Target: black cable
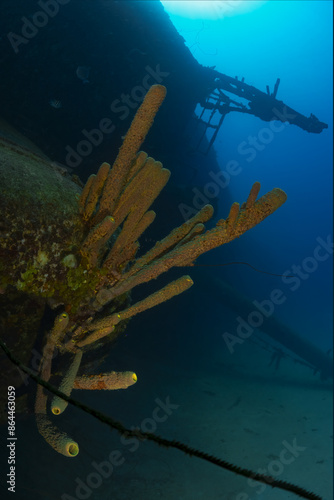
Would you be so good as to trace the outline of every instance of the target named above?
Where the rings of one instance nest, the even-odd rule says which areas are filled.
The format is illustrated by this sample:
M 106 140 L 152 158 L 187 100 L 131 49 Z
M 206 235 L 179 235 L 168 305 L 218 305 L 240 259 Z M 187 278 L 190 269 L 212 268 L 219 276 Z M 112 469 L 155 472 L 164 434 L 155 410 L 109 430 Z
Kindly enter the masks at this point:
M 0 339 L 0 346 L 11 361 L 23 371 L 29 375 L 36 382 L 74 406 L 82 410 L 116 430 L 123 435 L 135 437 L 141 440 L 147 440 L 152 441 L 162 446 L 174 448 L 179 450 L 188 455 L 196 457 L 211 463 L 219 467 L 243 476 L 283 490 L 290 491 L 303 498 L 311 500 L 322 500 L 321 497 L 300 487 L 281 480 L 274 479 L 273 477 L 254 472 L 250 470 L 242 468 L 202 451 L 192 448 L 185 444 L 174 440 L 169 440 L 152 433 L 143 432 L 135 429 L 131 430 L 123 426 L 123 424 L 100 412 L 89 407 L 66 395 L 50 384 L 44 381 L 31 370 L 21 363 L 12 353 L 5 344 Z

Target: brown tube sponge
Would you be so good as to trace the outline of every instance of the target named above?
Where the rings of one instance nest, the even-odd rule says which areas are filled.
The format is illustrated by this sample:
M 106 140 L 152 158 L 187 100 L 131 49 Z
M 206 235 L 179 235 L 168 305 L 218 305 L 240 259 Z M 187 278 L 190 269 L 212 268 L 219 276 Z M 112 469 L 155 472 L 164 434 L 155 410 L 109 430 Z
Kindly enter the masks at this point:
M 95 375 L 85 375 L 75 378 L 73 389 L 97 390 L 110 390 L 125 389 L 132 385 L 136 383 L 137 377 L 135 373 L 130 371 L 120 372 L 116 372 L 112 372 L 103 374 Z
M 47 397 L 42 386 L 38 384 L 35 406 L 35 415 L 38 431 L 48 444 L 56 451 L 68 457 L 75 457 L 79 452 L 79 445 L 73 440 L 64 432 L 59 430 L 49 419 L 47 415 Z

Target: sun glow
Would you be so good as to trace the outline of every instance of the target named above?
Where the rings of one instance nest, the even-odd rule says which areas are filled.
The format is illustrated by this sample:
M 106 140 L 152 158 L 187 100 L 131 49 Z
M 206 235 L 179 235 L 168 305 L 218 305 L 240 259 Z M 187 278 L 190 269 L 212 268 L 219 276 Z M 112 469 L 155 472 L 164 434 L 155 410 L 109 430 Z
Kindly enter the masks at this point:
M 167 12 L 172 15 L 189 18 L 190 19 L 220 19 L 248 12 L 257 8 L 267 1 L 265 0 L 187 0 L 160 0 Z

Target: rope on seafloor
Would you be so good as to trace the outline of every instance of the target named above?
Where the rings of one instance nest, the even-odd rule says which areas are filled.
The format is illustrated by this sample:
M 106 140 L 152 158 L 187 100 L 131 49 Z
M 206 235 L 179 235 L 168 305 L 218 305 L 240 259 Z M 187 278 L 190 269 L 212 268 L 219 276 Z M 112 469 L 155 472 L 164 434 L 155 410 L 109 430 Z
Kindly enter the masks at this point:
M 31 370 L 20 362 L 1 339 L 0 346 L 12 363 L 18 367 L 36 382 L 57 396 L 63 399 L 72 405 L 91 415 L 103 423 L 116 430 L 121 434 L 127 437 L 135 437 L 141 440 L 149 440 L 168 448 L 175 448 L 188 455 L 196 457 L 237 474 L 280 489 L 291 492 L 303 498 L 311 500 L 323 500 L 320 496 L 312 492 L 307 491 L 303 488 L 281 480 L 274 479 L 273 477 L 254 472 L 240 467 L 196 449 L 192 448 L 185 444 L 174 440 L 169 440 L 161 437 L 155 434 L 144 432 L 135 429 L 133 430 L 128 429 L 121 423 L 102 413 L 87 406 L 63 393 L 49 383 L 44 381 Z

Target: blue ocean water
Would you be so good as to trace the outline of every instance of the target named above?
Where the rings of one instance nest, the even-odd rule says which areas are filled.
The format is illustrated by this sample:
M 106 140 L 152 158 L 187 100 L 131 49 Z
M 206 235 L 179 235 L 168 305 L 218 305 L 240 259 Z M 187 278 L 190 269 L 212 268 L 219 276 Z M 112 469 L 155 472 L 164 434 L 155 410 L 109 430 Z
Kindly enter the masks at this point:
M 238 163 L 238 173 L 219 191 L 216 218 L 226 218 L 231 201 L 244 202 L 254 181 L 261 181 L 261 195 L 277 186 L 286 191 L 289 200 L 261 224 L 229 244 L 200 257 L 199 267 L 171 270 L 166 281 L 190 273 L 195 285 L 186 293 L 134 317 L 127 325 L 125 335 L 106 352 L 102 366 L 97 354 L 90 370 L 134 370 L 139 381 L 124 391 L 74 391 L 74 397 L 128 426 L 184 443 L 242 467 L 264 471 L 323 495 L 324 500 L 332 500 L 331 380 L 322 380 L 307 367 L 295 364 L 295 360 L 275 358 L 270 341 L 263 346 L 254 342 L 257 333 L 230 353 L 223 339 L 224 330 L 235 335 L 238 314 L 243 316 L 243 297 L 267 305 L 274 295 L 281 294 L 270 315 L 302 338 L 310 341 L 324 352 L 332 347 L 332 62 L 332 1 L 207 1 L 201 15 L 193 19 L 197 2 L 175 0 L 191 8 L 185 16 L 170 15 L 197 61 L 265 91 L 267 84 L 272 92 L 276 79 L 281 78 L 277 97 L 307 117 L 312 113 L 329 126 L 320 134 L 311 134 L 289 124 L 271 124 L 249 115 L 232 113 L 227 116 L 214 145 L 221 173 L 231 161 Z M 169 500 L 274 500 L 296 498 L 293 494 L 253 482 L 185 455 L 135 438 L 127 440 L 91 416 L 69 406 L 58 426 L 78 441 L 81 453 L 72 460 L 58 454 L 38 432 L 34 415 L 35 387 L 30 381 L 30 413 L 17 426 L 19 434 L 16 498 L 40 500 L 118 500 L 163 498 Z M 28 43 L 19 46 L 28 76 L 37 74 L 35 110 L 45 126 L 45 143 L 58 135 L 64 142 L 54 142 L 55 159 L 63 161 L 67 144 L 74 148 L 83 138 L 82 129 L 94 130 L 101 119 L 110 115 L 119 129 L 121 119 L 110 111 L 110 95 L 103 95 L 101 82 L 107 80 L 111 88 L 120 79 L 121 92 L 131 92 L 142 80 L 147 61 L 134 29 L 133 39 L 123 41 L 132 57 L 117 62 L 119 45 L 108 43 L 118 30 L 98 30 L 97 3 L 104 20 L 109 21 L 101 7 L 120 6 L 123 1 L 102 2 L 58 0 L 73 11 L 60 10 L 60 14 Z M 175 226 L 183 221 L 168 220 L 176 200 L 166 195 L 157 211 L 157 224 L 140 243 L 151 248 L 162 217 Z M 149 135 L 147 152 L 172 170 L 171 187 L 175 188 L 184 165 L 177 157 L 169 163 L 160 157 L 160 137 L 156 145 Z M 84 181 L 86 173 L 95 173 L 102 156 L 98 144 L 75 171 Z M 229 284 L 239 295 L 237 313 L 213 286 L 215 279 Z M 28 60 L 45 41 L 51 46 L 37 70 Z M 278 460 L 296 439 L 301 451 L 284 462 Z M 105 138 L 104 149 L 116 155 L 119 144 Z M 161 68 L 172 71 L 178 61 L 162 59 Z M 122 67 L 134 78 L 127 81 L 113 71 Z M 4 479 L 7 461 L 1 479 L 0 496 L 8 495 Z M 28 96 L 18 94 L 18 102 L 25 102 L 34 85 L 24 85 Z M 132 303 L 145 297 L 145 292 L 133 290 Z M 124 126 L 129 125 L 138 104 L 136 100 Z M 148 286 L 153 293 L 162 285 L 154 279 Z M 42 2 L 30 2 L 31 17 Z M 16 13 L 16 29 L 26 11 Z M 201 166 L 198 176 L 208 182 Z M 125 26 L 129 19 L 121 18 L 118 25 Z M 5 433 L 1 454 L 6 455 Z M 88 109 L 81 120 L 74 119 Z M 163 3 L 172 8 L 171 0 Z
M 287 123 L 274 132 L 268 124 L 256 117 L 237 113 L 228 113 L 214 144 L 220 167 L 224 171 L 229 161 L 238 161 L 240 173 L 232 178 L 228 187 L 235 201 L 244 202 L 253 182 L 260 181 L 263 193 L 277 186 L 287 192 L 288 200 L 279 211 L 229 247 L 232 260 L 245 261 L 262 270 L 295 277 L 278 279 L 240 267 L 225 271 L 247 292 L 253 293 L 256 281 L 256 299 L 265 300 L 274 287 L 281 289 L 286 299 L 275 311 L 275 315 L 291 326 L 294 330 L 326 350 L 332 347 L 332 234 L 332 56 L 332 1 L 217 2 L 206 2 L 207 17 L 203 9 L 198 18 L 187 2 L 182 2 L 186 7 L 178 14 L 177 6 L 165 1 L 165 8 L 193 54 L 200 63 L 232 77 L 245 78 L 245 82 L 264 91 L 267 84 L 273 90 L 276 79 L 280 78 L 277 98 L 307 117 L 312 113 L 329 126 L 320 134 L 311 134 Z M 244 3 L 254 4 L 245 12 L 237 6 Z M 221 248 L 221 258 L 226 260 L 226 248 Z M 224 199 L 223 189 L 218 197 Z

